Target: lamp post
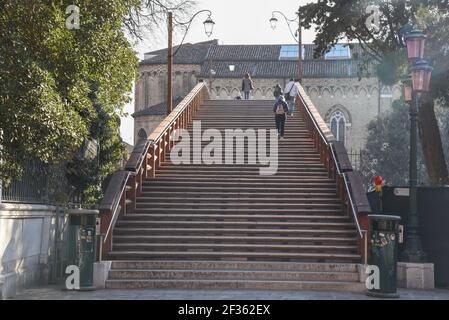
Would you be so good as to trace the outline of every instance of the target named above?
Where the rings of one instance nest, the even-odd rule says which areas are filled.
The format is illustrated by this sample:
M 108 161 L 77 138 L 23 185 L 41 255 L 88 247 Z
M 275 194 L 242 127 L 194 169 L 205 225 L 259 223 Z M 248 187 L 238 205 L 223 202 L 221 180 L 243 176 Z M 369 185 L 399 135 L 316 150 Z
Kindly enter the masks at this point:
M 215 23 L 211 18 L 212 12 L 209 10 L 201 10 L 194 14 L 190 20 L 186 22 L 180 22 L 175 19 L 172 12 L 168 12 L 168 39 L 167 62 L 167 115 L 171 114 L 173 107 L 173 94 L 172 79 L 173 59 L 175 55 L 176 55 L 183 44 L 187 34 L 195 17 L 204 12 L 207 12 L 209 15 L 207 19 L 203 23 L 205 30 L 206 35 L 209 37 L 212 35 Z M 173 53 L 173 21 L 175 21 L 178 25 L 185 26 L 186 30 L 181 43 L 178 47 L 175 53 Z
M 272 14 L 272 18 L 268 21 L 270 21 L 271 27 L 273 30 L 276 29 L 277 24 L 278 20 L 275 16 L 275 14 L 279 14 L 284 17 L 285 21 L 286 21 L 289 28 L 290 32 L 295 40 L 298 44 L 298 77 L 299 83 L 302 83 L 302 30 L 300 16 L 300 11 L 301 7 L 300 6 L 297 13 L 296 13 L 298 17 L 295 19 L 288 19 L 285 14 L 279 11 L 273 11 Z M 298 28 L 297 30 L 294 34 L 290 26 L 291 23 L 298 23 Z
M 417 121 L 419 106 L 419 98 L 422 93 L 428 92 L 430 85 L 431 75 L 433 68 L 429 66 L 427 62 L 423 60 L 426 36 L 420 30 L 412 30 L 404 37 L 408 56 L 411 66 L 412 73 L 411 77 L 403 81 L 404 95 L 404 100 L 410 104 L 410 163 L 409 167 L 410 171 L 409 183 L 410 187 L 409 204 L 409 213 L 408 217 L 405 247 L 402 257 L 404 261 L 413 262 L 424 262 L 426 256 L 422 246 L 421 236 L 419 230 L 419 219 L 417 199 L 417 181 L 418 177 L 417 164 Z

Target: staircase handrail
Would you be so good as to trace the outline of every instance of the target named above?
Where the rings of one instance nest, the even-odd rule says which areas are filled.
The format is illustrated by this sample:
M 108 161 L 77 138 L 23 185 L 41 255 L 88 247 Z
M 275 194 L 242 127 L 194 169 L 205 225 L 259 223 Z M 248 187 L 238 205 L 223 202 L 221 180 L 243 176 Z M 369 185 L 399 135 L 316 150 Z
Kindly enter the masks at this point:
M 343 143 L 336 140 L 333 134 L 310 99 L 302 86 L 300 86 L 298 95 L 296 101 L 297 108 L 302 114 L 308 130 L 311 134 L 314 141 L 315 146 L 319 151 L 321 160 L 325 165 L 330 178 L 336 178 L 337 186 L 337 191 L 344 205 L 347 201 L 349 205 L 347 211 L 349 210 L 357 229 L 359 249 L 366 264 L 367 252 L 367 237 L 369 226 L 367 216 L 371 211 L 367 197 L 365 192 L 364 192 L 360 174 L 354 170 L 349 160 L 347 151 Z
M 188 124 L 191 122 L 195 113 L 203 102 L 209 98 L 209 92 L 205 82 L 199 82 L 192 90 L 179 104 L 159 125 L 150 135 L 147 139 L 140 139 L 134 148 L 125 166 L 124 170 L 120 170 L 115 173 L 110 181 L 106 190 L 105 195 L 99 206 L 101 222 L 100 225 L 101 238 L 100 259 L 105 258 L 112 248 L 112 231 L 118 218 L 122 214 L 126 214 L 127 209 L 135 210 L 137 196 L 142 192 L 142 186 L 144 178 L 154 177 L 158 168 L 165 156 L 172 148 L 176 139 L 176 131 L 182 129 L 186 129 Z

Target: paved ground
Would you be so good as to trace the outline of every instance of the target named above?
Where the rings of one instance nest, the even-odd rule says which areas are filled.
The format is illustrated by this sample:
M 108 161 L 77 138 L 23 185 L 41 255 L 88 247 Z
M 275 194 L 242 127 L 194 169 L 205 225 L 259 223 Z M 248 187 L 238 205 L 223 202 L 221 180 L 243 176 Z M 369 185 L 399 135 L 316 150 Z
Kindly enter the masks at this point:
M 295 291 L 261 291 L 209 290 L 102 290 L 86 292 L 72 292 L 60 290 L 60 287 L 44 287 L 46 288 L 29 289 L 19 294 L 16 298 L 18 300 L 358 300 L 377 299 L 369 297 L 362 293 L 325 292 Z M 444 290 L 440 289 L 429 291 L 407 290 L 399 289 L 400 299 L 411 300 L 449 300 L 449 290 Z

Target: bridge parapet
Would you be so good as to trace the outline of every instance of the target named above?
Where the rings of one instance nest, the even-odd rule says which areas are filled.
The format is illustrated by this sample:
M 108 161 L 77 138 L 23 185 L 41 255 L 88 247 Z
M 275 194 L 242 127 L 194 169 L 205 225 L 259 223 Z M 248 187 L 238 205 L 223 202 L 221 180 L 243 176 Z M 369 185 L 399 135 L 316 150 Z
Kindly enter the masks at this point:
M 354 170 L 349 159 L 348 153 L 343 143 L 336 140 L 334 136 L 309 97 L 301 85 L 296 102 L 297 108 L 306 123 L 307 129 L 311 134 L 315 147 L 319 152 L 321 160 L 328 172 L 329 177 L 335 179 L 337 184 L 337 192 L 342 202 L 346 214 L 352 218 L 357 227 L 359 251 L 363 258 L 365 265 L 367 260 L 367 254 L 369 225 L 368 216 L 371 212 L 371 208 L 364 190 L 360 173 Z

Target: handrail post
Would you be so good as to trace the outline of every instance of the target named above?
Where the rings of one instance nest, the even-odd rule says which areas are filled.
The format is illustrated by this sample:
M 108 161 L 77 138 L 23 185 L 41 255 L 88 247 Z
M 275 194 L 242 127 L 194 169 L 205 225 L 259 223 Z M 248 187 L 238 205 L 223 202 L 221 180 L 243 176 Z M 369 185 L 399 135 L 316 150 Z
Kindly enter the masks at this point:
M 163 160 L 165 157 L 165 133 L 160 139 L 158 144 L 159 146 L 159 156 L 157 168 L 159 168 L 163 162 Z
M 155 173 L 156 157 L 155 148 L 155 144 L 151 144 L 149 148 L 150 156 L 150 168 L 149 177 L 153 178 L 155 177 Z
M 129 187 L 131 188 L 128 190 L 125 189 L 125 196 L 129 191 L 129 196 L 128 197 L 131 202 L 129 203 L 129 207 L 128 207 L 126 199 L 126 197 L 123 197 L 123 206 L 127 211 L 131 211 L 132 213 L 135 209 L 135 205 L 137 196 L 137 174 L 131 176 L 128 182 Z
M 161 166 L 162 158 L 163 154 L 161 153 L 163 152 L 161 142 L 162 139 L 158 139 L 160 140 L 156 143 L 157 150 L 156 151 L 157 157 L 156 161 L 156 165 L 154 169 L 156 171 Z
M 100 225 L 100 231 L 102 235 L 106 235 L 107 231 L 112 220 L 112 212 L 109 210 L 100 210 L 100 218 L 101 216 Z M 102 260 L 106 260 L 107 256 L 106 258 L 107 253 L 111 251 L 112 247 L 112 238 L 110 233 L 100 244 L 101 249 L 100 251 L 100 255 Z
M 170 149 L 170 138 L 171 130 L 172 126 L 170 126 L 167 131 L 164 142 L 164 151 L 165 157 L 169 156 Z M 165 162 L 165 159 L 164 160 Z
M 367 265 L 368 263 L 368 232 L 367 230 L 363 230 L 363 236 L 364 244 L 363 257 L 364 265 Z
M 148 167 L 150 163 L 150 157 L 151 155 L 148 149 L 144 156 L 143 173 L 143 178 L 141 179 L 145 179 L 149 177 Z

